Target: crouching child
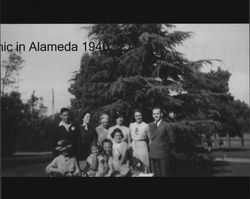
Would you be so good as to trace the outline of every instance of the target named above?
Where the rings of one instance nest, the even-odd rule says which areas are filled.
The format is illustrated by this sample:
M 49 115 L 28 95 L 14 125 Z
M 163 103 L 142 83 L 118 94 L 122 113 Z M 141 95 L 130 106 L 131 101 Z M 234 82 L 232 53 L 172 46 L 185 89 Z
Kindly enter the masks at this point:
M 53 160 L 46 168 L 46 174 L 47 174 L 52 177 L 73 177 L 80 176 L 80 169 L 76 159 L 73 155 L 72 157 L 72 144 L 66 140 L 59 140 L 55 149 L 57 152 L 58 150 L 59 155 L 53 159 Z

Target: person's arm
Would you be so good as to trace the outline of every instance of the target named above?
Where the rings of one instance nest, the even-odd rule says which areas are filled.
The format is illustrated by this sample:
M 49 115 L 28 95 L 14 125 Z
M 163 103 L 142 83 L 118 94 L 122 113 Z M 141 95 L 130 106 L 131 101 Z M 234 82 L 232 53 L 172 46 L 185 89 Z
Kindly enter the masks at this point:
M 107 138 L 108 139 L 112 141 L 111 135 L 112 131 L 112 127 L 111 127 L 108 129 Z
M 74 161 L 75 170 L 73 174 L 73 176 L 78 176 L 80 173 L 80 168 L 77 162 L 76 158 L 75 157 L 73 161 Z
M 59 172 L 59 170 L 57 164 L 57 158 L 54 158 L 56 159 L 52 159 L 54 160 L 47 166 L 45 170 L 47 174 L 55 173 Z
M 150 127 L 151 126 L 147 125 L 146 130 L 147 137 L 150 145 L 151 142 L 150 133 Z
M 87 164 L 89 165 L 89 169 L 94 170 L 96 167 L 96 160 L 94 156 L 90 155 L 87 159 Z
M 132 141 L 131 138 L 131 123 L 128 129 L 127 140 L 128 138 L 128 149 L 130 146 Z
M 104 175 L 104 158 L 101 156 L 99 156 L 98 159 L 98 169 L 96 175 L 96 177 L 103 177 Z
M 104 176 L 109 177 L 110 177 L 114 171 L 113 163 L 113 159 L 111 157 L 108 161 L 109 170 L 107 174 Z
M 121 165 L 126 161 L 127 157 L 128 146 L 126 142 L 123 146 L 122 152 L 121 156 L 122 154 L 122 156 L 120 160 L 120 165 Z
M 132 138 L 132 132 L 131 134 L 132 130 L 131 124 L 130 122 L 129 129 L 129 143 L 128 148 L 132 147 L 131 146 Z

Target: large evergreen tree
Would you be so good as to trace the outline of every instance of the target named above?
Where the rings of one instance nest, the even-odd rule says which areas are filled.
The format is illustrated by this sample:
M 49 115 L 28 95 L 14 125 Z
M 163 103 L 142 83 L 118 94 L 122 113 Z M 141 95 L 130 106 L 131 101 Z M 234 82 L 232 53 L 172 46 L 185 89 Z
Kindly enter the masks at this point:
M 216 100 L 227 101 L 229 97 L 228 92 L 228 81 L 230 76 L 229 72 L 220 69 L 206 73 L 201 71 L 202 67 L 207 64 L 212 64 L 212 60 L 205 60 L 191 61 L 186 59 L 184 55 L 176 50 L 176 46 L 181 45 L 184 40 L 192 36 L 191 32 L 174 31 L 174 26 L 167 24 L 97 24 L 89 27 L 89 38 L 95 42 L 108 43 L 109 49 L 94 52 L 90 54 L 82 55 L 80 70 L 75 73 L 69 91 L 76 97 L 71 101 L 72 107 L 76 113 L 80 113 L 84 111 L 92 111 L 95 119 L 101 112 L 106 112 L 112 115 L 114 111 L 121 110 L 125 112 L 127 117 L 127 124 L 133 120 L 133 112 L 135 108 L 142 108 L 145 113 L 144 120 L 148 122 L 152 121 L 151 113 L 153 106 L 162 106 L 165 113 L 166 119 L 171 120 L 169 113 L 173 112 L 175 116 L 172 120 L 176 130 L 177 143 L 175 156 L 179 160 L 184 159 L 181 163 L 182 169 L 187 166 L 194 168 L 194 164 L 189 164 L 190 162 L 194 163 L 200 161 L 200 157 L 205 157 L 204 145 L 202 136 L 211 134 L 220 127 L 218 121 L 219 115 L 215 105 Z

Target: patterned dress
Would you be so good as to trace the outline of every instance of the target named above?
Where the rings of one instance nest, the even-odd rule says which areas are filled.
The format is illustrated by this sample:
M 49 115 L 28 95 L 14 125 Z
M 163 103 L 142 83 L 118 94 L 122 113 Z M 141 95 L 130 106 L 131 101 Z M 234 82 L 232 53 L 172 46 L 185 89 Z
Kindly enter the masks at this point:
M 131 144 L 132 150 L 132 156 L 138 159 L 143 163 L 147 173 L 149 170 L 149 158 L 147 142 L 146 142 L 148 138 L 149 125 L 144 122 L 139 123 L 135 122 L 136 123 L 131 123 L 129 127 L 130 131 L 130 135 L 132 140 Z

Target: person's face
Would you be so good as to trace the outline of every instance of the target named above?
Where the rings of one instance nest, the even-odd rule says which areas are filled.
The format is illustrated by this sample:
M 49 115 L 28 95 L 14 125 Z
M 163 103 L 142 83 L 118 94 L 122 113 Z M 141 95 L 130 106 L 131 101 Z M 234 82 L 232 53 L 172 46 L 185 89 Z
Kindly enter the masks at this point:
M 69 111 L 64 111 L 66 112 L 63 112 L 60 116 L 63 122 L 68 123 L 70 123 L 70 115 Z
M 120 132 L 116 132 L 114 136 L 114 138 L 115 142 L 120 143 L 121 143 L 122 139 L 122 134 Z
M 97 156 L 99 154 L 99 150 L 98 147 L 94 146 L 92 146 L 91 149 L 91 153 L 95 156 Z
M 104 142 L 103 147 L 103 149 L 106 155 L 111 155 L 112 151 L 112 147 L 111 143 L 107 142 Z
M 70 150 L 69 149 L 64 151 L 63 150 L 62 155 L 66 157 L 70 155 L 69 154 Z
M 101 121 L 101 123 L 104 128 L 108 128 L 109 124 L 109 119 L 107 118 L 103 118 Z
M 139 112 L 137 112 L 134 114 L 135 120 L 137 123 L 141 123 L 142 121 L 142 114 Z
M 162 117 L 163 115 L 160 109 L 155 109 L 154 108 L 153 113 L 152 115 L 155 121 L 159 121 Z
M 123 125 L 124 118 L 121 116 L 120 117 L 116 119 L 116 123 L 119 125 Z
M 91 116 L 90 113 L 88 113 L 84 116 L 83 121 L 85 123 L 90 123 Z

